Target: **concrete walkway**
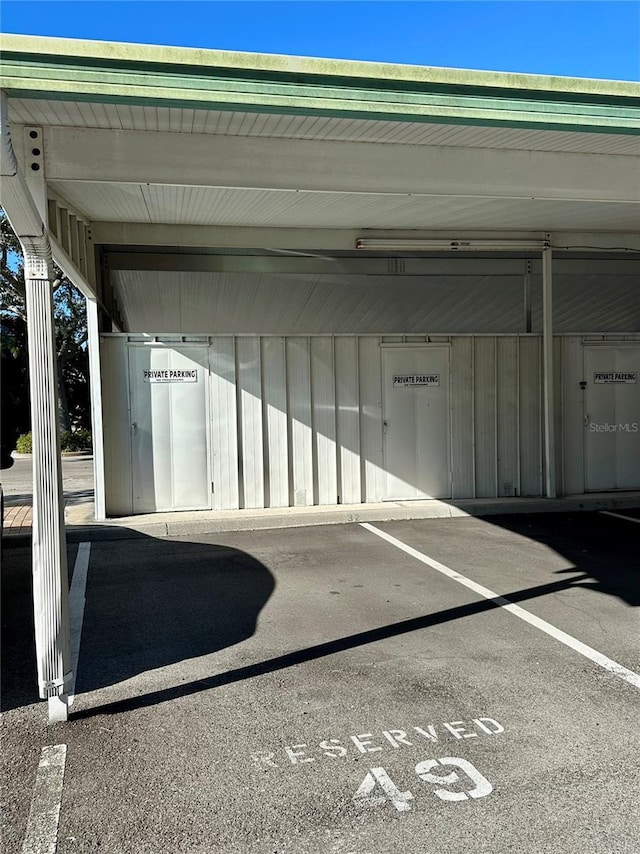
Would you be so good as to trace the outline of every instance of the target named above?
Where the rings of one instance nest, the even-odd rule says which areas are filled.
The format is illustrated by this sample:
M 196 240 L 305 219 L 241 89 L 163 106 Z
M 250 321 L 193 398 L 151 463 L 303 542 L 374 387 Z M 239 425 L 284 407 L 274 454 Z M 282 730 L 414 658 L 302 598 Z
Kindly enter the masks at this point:
M 30 504 L 22 504 L 20 505 L 6 506 L 4 511 L 3 532 L 5 535 L 18 534 L 31 534 L 32 524 L 32 508 Z
M 378 522 L 451 517 L 486 516 L 515 513 L 570 512 L 622 509 L 640 507 L 640 491 L 620 493 L 607 493 L 572 496 L 555 499 L 529 498 L 509 498 L 450 501 L 428 500 L 372 503 L 356 505 L 299 507 L 218 511 L 166 512 L 114 518 L 99 523 L 93 519 L 93 503 L 82 504 L 66 507 L 67 532 L 99 539 L 102 533 L 118 531 L 118 536 L 144 534 L 156 537 L 286 528 L 366 522 Z

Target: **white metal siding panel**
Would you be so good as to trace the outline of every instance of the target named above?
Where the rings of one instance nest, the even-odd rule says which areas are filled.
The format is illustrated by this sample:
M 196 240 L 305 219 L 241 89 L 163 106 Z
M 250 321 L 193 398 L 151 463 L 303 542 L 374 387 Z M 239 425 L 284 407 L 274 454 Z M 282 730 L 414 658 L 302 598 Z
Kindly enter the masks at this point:
M 473 339 L 469 337 L 454 336 L 451 342 L 451 418 L 452 440 L 452 498 L 471 498 L 475 496 L 474 473 L 474 446 L 473 365 Z
M 498 495 L 507 497 L 519 494 L 518 412 L 518 339 L 514 337 L 498 337 L 496 341 L 497 345 L 497 416 L 498 438 Z
M 210 349 L 211 393 L 211 431 L 214 493 L 213 497 L 214 509 L 237 509 L 239 505 L 237 424 L 236 388 L 234 341 L 232 337 L 218 337 L 213 339 Z
M 604 331 L 626 333 L 640 331 L 640 297 L 637 277 L 630 275 L 621 276 L 600 274 L 576 276 L 559 275 L 553 272 L 553 300 L 554 332 L 564 334 L 587 332 L 600 333 Z M 540 280 L 534 277 L 532 292 L 532 313 L 533 331 L 542 330 L 542 292 Z
M 291 189 L 281 190 L 245 188 L 189 187 L 122 182 L 115 184 L 64 179 L 51 179 L 50 186 L 55 194 L 66 200 L 88 220 L 101 221 L 261 227 L 379 229 L 436 229 L 477 230 L 479 219 L 478 198 L 473 195 L 440 196 L 434 195 L 396 196 L 388 193 L 324 192 Z M 637 226 L 637 210 L 634 203 L 513 198 L 482 198 L 482 226 L 484 230 L 599 231 L 605 221 L 610 231 L 633 231 Z
M 564 466 L 562 432 L 562 395 L 563 373 L 563 353 L 562 340 L 561 336 L 555 336 L 553 349 L 554 369 L 554 427 L 556 494 L 561 496 L 564 492 L 564 479 L 563 474 Z
M 143 382 L 143 370 L 148 369 L 164 370 L 169 368 L 169 351 L 163 347 L 157 348 L 137 345 L 128 347 L 131 420 L 134 427 L 132 431 L 132 461 L 133 513 L 144 513 L 170 509 L 172 505 L 172 496 L 170 440 L 170 388 L 168 384 L 152 384 Z
M 363 492 L 364 502 L 379 502 L 386 496 L 386 477 L 383 464 L 381 360 L 380 339 L 376 337 L 360 337 L 359 343 L 360 409 L 361 427 L 360 425 Z
M 50 185 L 54 193 L 65 199 L 87 219 L 102 221 L 262 227 L 379 229 L 406 228 L 467 230 L 478 228 L 478 199 L 471 194 L 446 197 L 433 195 L 395 196 L 387 193 L 323 192 L 290 189 L 280 190 L 246 188 L 184 187 L 124 182 L 113 184 L 52 178 Z M 635 205 L 618 202 L 598 202 L 513 198 L 482 199 L 482 228 L 488 230 L 558 230 L 599 231 L 604 220 L 611 231 L 633 231 L 637 226 L 637 211 Z
M 129 515 L 133 512 L 132 501 L 132 471 L 129 396 L 129 376 L 126 337 L 105 337 L 100 340 L 100 351 L 103 415 L 105 474 L 105 492 L 106 512 L 108 516 Z
M 354 337 L 337 337 L 335 341 L 336 400 L 337 436 L 339 451 L 339 494 L 341 502 L 345 504 L 360 503 L 362 499 L 360 452 L 360 417 L 358 363 L 358 339 Z
M 333 340 L 330 336 L 311 338 L 311 368 L 313 420 L 314 466 L 314 504 L 337 504 L 338 485 L 337 480 L 336 415 Z
M 209 509 L 211 505 L 210 472 L 208 447 L 209 429 L 207 414 L 209 371 L 209 360 L 208 347 L 177 346 L 169 351 L 169 366 L 173 369 L 196 370 L 196 383 L 170 383 L 170 411 L 170 442 L 172 499 L 170 507 L 174 509 Z
M 263 410 L 266 501 L 269 507 L 289 507 L 289 468 L 286 377 L 285 346 L 285 339 L 281 337 L 265 337 L 262 341 Z
M 496 339 L 492 337 L 474 339 L 474 412 L 476 488 L 476 497 L 495 497 L 497 493 L 497 461 L 496 457 L 497 439 L 496 361 Z
M 585 379 L 583 367 L 583 345 L 581 336 L 570 336 L 562 339 L 563 345 L 563 366 L 562 399 L 563 433 L 557 438 L 564 444 L 564 490 L 566 494 L 580 494 L 584 492 L 585 481 L 584 464 L 584 391 L 580 387 L 580 382 Z
M 237 377 L 239 396 L 239 405 L 241 452 L 239 457 L 241 506 L 247 508 L 264 508 L 263 428 L 262 421 L 262 399 L 260 353 L 260 338 L 243 337 L 236 340 Z
M 313 470 L 312 418 L 310 388 L 310 350 L 308 338 L 289 338 L 286 343 L 287 363 L 288 406 L 291 468 L 291 505 L 296 506 L 304 506 L 313 504 L 314 489 Z
M 114 271 L 111 275 L 121 310 L 130 331 L 219 334 L 237 333 L 262 334 L 405 334 L 427 332 L 438 334 L 514 333 L 523 331 L 523 277 L 374 275 L 221 273 L 205 272 L 189 273 Z M 554 332 L 614 331 L 627 332 L 640 331 L 640 302 L 634 276 L 554 277 Z M 532 290 L 534 331 L 541 329 L 540 281 L 534 277 Z
M 526 496 L 542 495 L 542 461 L 541 354 L 541 339 L 537 337 L 523 337 L 519 338 L 519 377 L 520 381 L 519 410 L 520 446 L 521 495 Z

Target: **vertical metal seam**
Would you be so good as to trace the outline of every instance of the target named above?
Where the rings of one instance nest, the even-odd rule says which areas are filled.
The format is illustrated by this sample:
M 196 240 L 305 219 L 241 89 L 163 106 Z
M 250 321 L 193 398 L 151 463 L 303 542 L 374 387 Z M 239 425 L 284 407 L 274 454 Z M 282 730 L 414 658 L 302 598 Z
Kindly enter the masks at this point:
M 173 393 L 172 383 L 168 383 L 168 408 L 169 444 L 171 460 L 171 464 L 169 468 L 170 480 L 170 491 L 172 507 L 176 505 L 175 484 L 175 479 L 174 475 L 175 461 L 173 452 L 174 444 L 173 406 L 173 401 L 174 391 Z M 171 350 L 167 350 L 167 354 L 169 365 L 171 365 Z
M 498 485 L 499 478 L 498 465 L 498 456 L 500 452 L 498 442 L 498 411 L 500 406 L 498 384 L 498 339 L 494 334 L 493 341 L 493 384 L 495 391 L 494 395 L 493 410 L 494 438 L 495 462 L 495 493 L 496 499 L 500 493 Z
M 235 380 L 236 422 L 235 427 L 237 447 L 236 472 L 238 483 L 237 489 L 239 509 L 244 509 L 246 504 L 246 499 L 244 485 L 244 454 L 245 450 L 244 443 L 244 415 L 242 403 L 242 387 L 238 348 L 237 343 L 237 336 L 233 335 L 232 340 L 233 366 L 234 364 Z
M 311 463 L 312 469 L 312 487 L 313 505 L 319 505 L 320 481 L 318 451 L 317 421 L 316 417 L 315 406 L 316 395 L 315 384 L 318 380 L 317 375 L 317 368 L 314 370 L 315 357 L 313 343 L 316 338 L 310 336 L 306 337 L 309 356 L 309 384 L 311 435 L 312 457 Z
M 564 409 L 565 373 L 565 338 L 561 335 L 559 351 L 560 353 L 559 362 L 560 384 L 560 410 L 559 414 L 561 435 L 560 440 L 561 456 L 560 481 L 561 495 L 565 495 L 565 452 Z
M 516 433 L 517 463 L 517 496 L 522 497 L 521 470 L 521 407 L 520 396 L 521 392 L 520 381 L 520 352 L 522 337 L 517 334 L 516 341 Z
M 291 381 L 290 352 L 290 345 L 291 341 L 290 337 L 284 336 L 285 356 L 285 395 L 287 419 L 287 444 L 288 460 L 289 506 L 295 506 L 295 465 L 293 449 L 293 432 L 291 402 L 291 392 L 290 385 Z
M 472 335 L 471 338 L 471 398 L 472 432 L 472 480 L 473 498 L 477 498 L 476 457 L 477 452 L 476 433 L 476 420 L 475 413 L 476 405 L 475 382 L 475 345 L 476 337 Z
M 260 364 L 260 374 L 259 378 L 260 388 L 260 395 L 262 419 L 261 432 L 262 440 L 263 498 L 263 507 L 267 508 L 272 506 L 271 497 L 271 480 L 270 473 L 269 438 L 268 418 L 266 394 L 266 388 L 264 372 L 264 348 L 265 344 L 263 336 L 258 336 L 258 344 Z

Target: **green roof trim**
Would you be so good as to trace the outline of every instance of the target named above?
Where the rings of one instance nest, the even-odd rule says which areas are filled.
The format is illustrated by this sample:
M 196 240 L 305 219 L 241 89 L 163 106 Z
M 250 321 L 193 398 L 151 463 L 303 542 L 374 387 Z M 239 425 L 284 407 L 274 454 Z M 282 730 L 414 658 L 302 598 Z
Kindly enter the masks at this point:
M 484 72 L 228 52 L 3 35 L 0 84 L 10 96 L 107 103 L 277 113 L 416 122 L 426 122 L 632 134 L 640 134 L 640 84 L 621 81 L 604 81 Z

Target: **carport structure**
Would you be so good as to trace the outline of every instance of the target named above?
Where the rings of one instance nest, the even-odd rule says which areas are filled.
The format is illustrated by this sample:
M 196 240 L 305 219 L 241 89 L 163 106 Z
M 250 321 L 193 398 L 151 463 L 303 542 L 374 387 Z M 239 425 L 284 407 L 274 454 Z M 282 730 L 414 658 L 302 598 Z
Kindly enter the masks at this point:
M 263 507 L 437 497 L 514 496 L 640 487 L 637 439 L 632 433 L 603 434 L 585 429 L 594 417 L 635 424 L 640 323 L 639 290 L 640 116 L 638 84 L 13 36 L 2 37 L 2 204 L 25 249 L 34 440 L 34 584 L 40 689 L 53 717 L 65 717 L 71 681 L 51 303 L 52 258 L 87 297 L 95 464 L 96 517 L 168 509 Z

